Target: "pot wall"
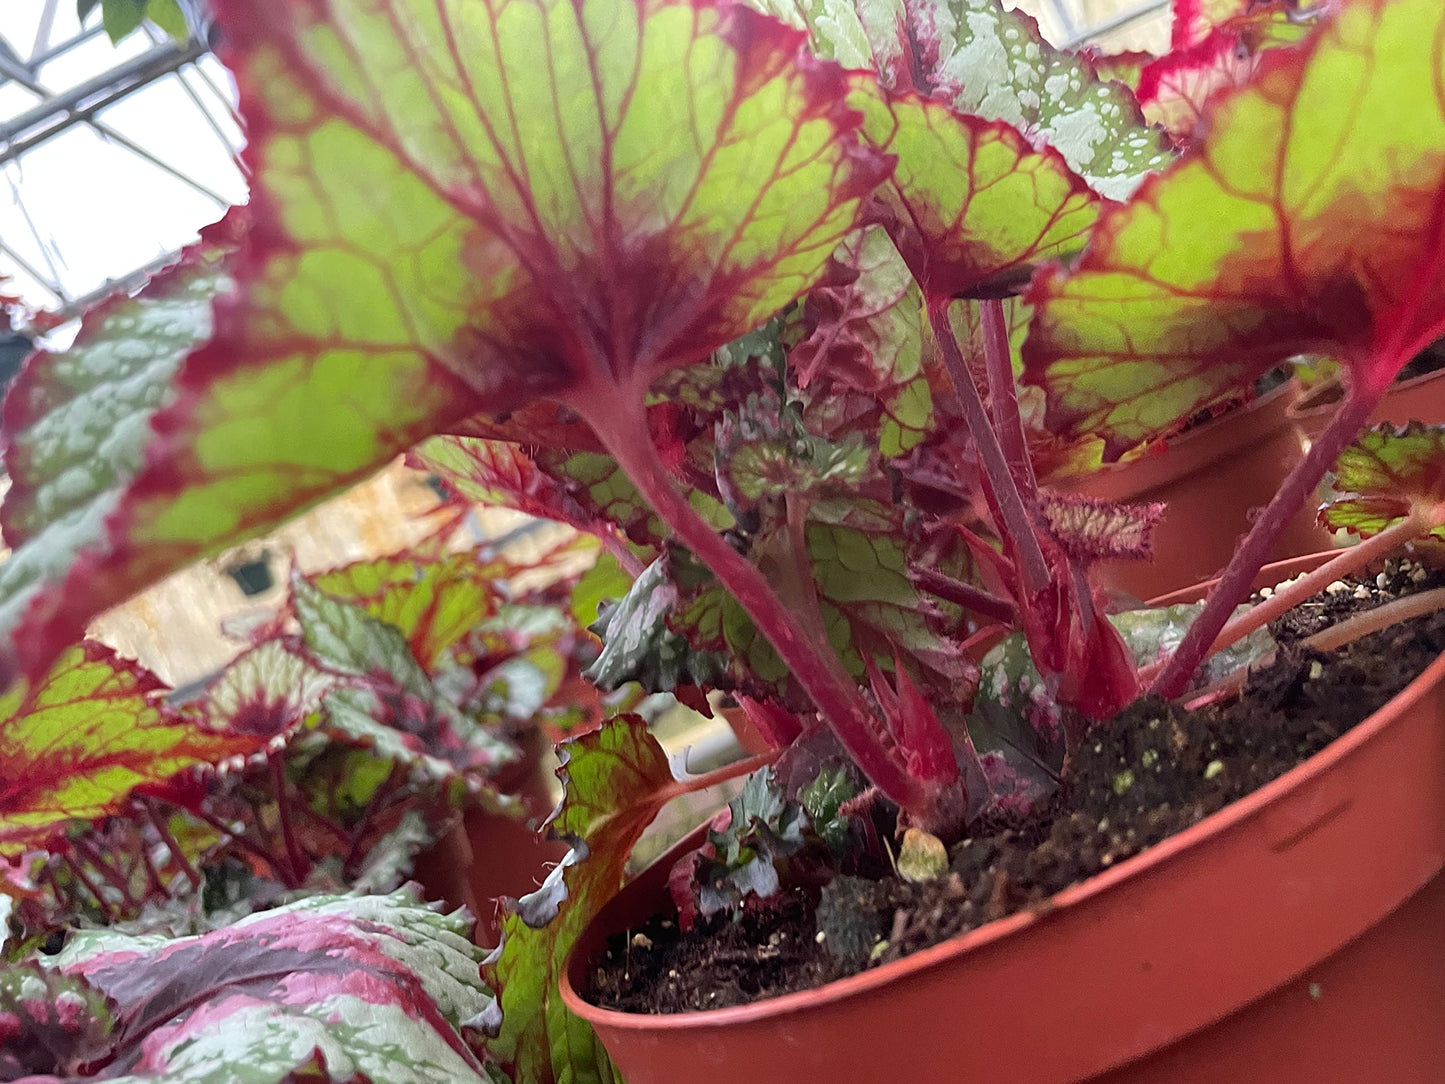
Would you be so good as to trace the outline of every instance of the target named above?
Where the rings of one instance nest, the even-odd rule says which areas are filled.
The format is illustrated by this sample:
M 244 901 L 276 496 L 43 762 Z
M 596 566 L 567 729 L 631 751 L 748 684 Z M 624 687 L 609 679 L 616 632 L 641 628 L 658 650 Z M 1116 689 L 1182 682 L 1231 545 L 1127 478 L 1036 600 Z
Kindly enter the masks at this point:
M 666 907 L 667 858 L 652 867 L 605 908 L 574 951 L 563 985 L 563 1000 L 592 1023 L 629 1084 L 743 1080 L 751 1084 L 876 1081 L 1140 1084 L 1247 1081 L 1251 1084 L 1426 1084 L 1440 1080 L 1445 1056 L 1445 768 L 1444 656 L 1382 710 L 1314 758 L 1245 799 L 1126 863 L 1059 895 L 1038 913 L 1017 915 L 890 965 L 803 993 L 718 1012 L 654 1017 L 596 1010 L 574 994 L 609 933 L 627 929 Z M 1325 559 L 1320 555 L 1267 569 L 1257 583 L 1270 583 Z
M 1369 425 L 1387 422 L 1399 426 L 1414 420 L 1435 424 L 1445 423 L 1445 370 L 1438 370 L 1394 385 L 1371 416 Z M 1290 408 L 1289 415 L 1304 440 L 1314 441 L 1333 415 L 1338 405 L 1337 399 L 1312 405 L 1312 401 L 1328 395 L 1332 388 L 1326 388 L 1301 395 Z
M 1251 526 L 1251 513 L 1269 503 L 1283 478 L 1303 457 L 1301 438 L 1287 414 L 1295 394 L 1293 385 L 1286 385 L 1170 441 L 1165 452 L 1103 469 L 1055 487 L 1117 502 L 1166 502 L 1166 513 L 1153 532 L 1154 559 L 1147 561 L 1103 561 L 1090 576 L 1099 585 L 1143 600 L 1217 577 L 1228 562 L 1239 539 Z M 1275 545 L 1271 559 L 1286 559 L 1328 547 L 1329 535 L 1315 523 L 1316 508 L 1308 505 L 1291 519 Z

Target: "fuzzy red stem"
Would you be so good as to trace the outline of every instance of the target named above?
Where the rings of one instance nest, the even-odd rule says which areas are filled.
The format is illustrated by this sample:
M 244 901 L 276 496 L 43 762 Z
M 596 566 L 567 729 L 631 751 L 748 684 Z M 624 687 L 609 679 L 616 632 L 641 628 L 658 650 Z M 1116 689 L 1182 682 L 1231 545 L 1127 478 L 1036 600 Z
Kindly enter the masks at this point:
M 1204 609 L 1190 627 L 1180 645 L 1166 663 L 1151 691 L 1171 700 L 1181 695 L 1236 607 L 1251 595 L 1253 582 L 1278 537 L 1302 503 L 1317 491 L 1321 481 L 1344 449 L 1367 422 L 1383 393 L 1383 389 L 1371 392 L 1352 391 L 1306 455 L 1285 480 L 1240 546 L 1236 549 L 1221 579 L 1210 593 Z
M 1226 649 L 1324 589 L 1327 585 L 1353 573 L 1427 532 L 1433 525 L 1410 516 L 1378 534 L 1344 550 L 1312 572 L 1275 589 L 1271 597 L 1228 621 L 1209 649 L 1211 655 Z M 1150 681 L 1165 664 L 1161 662 L 1140 671 L 1140 682 Z
M 1030 455 L 1017 397 L 1007 325 L 1002 299 L 985 299 L 978 302 L 980 309 L 986 370 L 989 383 L 989 400 L 993 421 L 1012 475 L 1024 499 L 1031 502 L 1037 498 L 1037 480 Z
M 975 381 L 968 369 L 947 317 L 947 300 L 937 304 L 930 301 L 928 308 L 930 323 L 940 348 L 967 426 L 978 450 L 985 483 L 1001 521 L 999 525 L 1018 557 L 1026 590 L 1032 595 L 1046 588 L 1050 580 L 1049 568 L 1035 533 L 1036 527 L 984 405 Z
M 90 879 L 68 851 L 61 852 L 61 858 L 77 881 L 95 898 L 103 913 L 108 916 L 120 917 L 120 912 L 107 901 L 98 886 Z
M 290 804 L 287 794 L 287 785 L 282 757 L 273 754 L 269 759 L 273 781 L 276 791 L 278 816 L 288 860 L 294 877 L 300 883 L 307 874 L 309 865 L 300 849 L 295 836 L 291 816 Z
M 87 861 L 120 893 L 124 906 L 134 906 L 136 902 L 133 898 L 130 885 L 122 872 L 108 863 L 90 841 L 82 837 L 70 840 L 72 849 Z
M 198 890 L 202 887 L 202 878 L 184 853 L 181 847 L 167 826 L 152 800 L 148 798 L 139 798 L 138 802 L 163 842 L 167 847 L 191 884 L 193 889 Z
M 1012 602 L 932 569 L 916 569 L 912 574 L 912 579 L 918 587 L 946 601 L 956 604 L 992 620 L 1012 625 L 1017 620 L 1017 608 Z
M 611 385 L 590 387 L 568 403 L 588 420 L 606 448 L 680 542 L 706 564 L 754 621 L 863 771 L 888 798 L 907 810 L 929 817 L 939 796 L 934 788 L 911 776 L 881 739 L 858 692 L 829 648 L 812 641 L 795 615 L 777 596 L 765 578 L 702 519 L 677 489 L 658 456 L 641 409 L 641 399 Z

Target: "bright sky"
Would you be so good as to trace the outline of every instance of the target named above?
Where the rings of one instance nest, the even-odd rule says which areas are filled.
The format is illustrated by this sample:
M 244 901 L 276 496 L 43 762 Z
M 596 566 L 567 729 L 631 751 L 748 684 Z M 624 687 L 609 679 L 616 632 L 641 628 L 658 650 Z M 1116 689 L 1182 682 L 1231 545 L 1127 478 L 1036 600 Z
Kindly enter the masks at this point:
M 0 168 L 0 242 L 33 267 L 61 284 L 72 297 L 84 294 L 187 244 L 199 228 L 221 216 L 223 206 L 85 125 L 78 125 Z M 99 120 L 231 203 L 245 200 L 246 186 L 225 145 L 187 90 L 193 92 L 234 148 L 242 139 L 228 112 L 235 91 L 224 68 L 209 56 L 199 64 L 211 86 L 194 70 L 160 79 L 97 115 Z M 152 44 L 143 31 L 115 46 L 102 34 L 42 66 L 38 81 L 45 89 L 58 93 L 149 49 Z M 22 59 L 33 53 L 44 0 L 0 0 L 0 35 Z M 13 276 L 13 289 L 34 305 L 54 309 L 61 301 L 8 255 L 0 251 L 0 272 Z M 0 87 L 0 124 L 35 106 L 40 97 L 12 81 Z M 61 0 L 50 41 L 66 41 L 78 30 L 74 0 Z

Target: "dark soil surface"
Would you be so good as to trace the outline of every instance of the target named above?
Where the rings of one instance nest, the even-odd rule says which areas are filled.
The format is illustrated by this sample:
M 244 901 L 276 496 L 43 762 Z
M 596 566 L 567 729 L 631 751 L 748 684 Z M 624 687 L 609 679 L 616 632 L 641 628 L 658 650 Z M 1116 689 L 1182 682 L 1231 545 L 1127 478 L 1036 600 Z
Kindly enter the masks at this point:
M 1183 830 L 1296 766 L 1382 706 L 1445 649 L 1445 611 L 1393 626 L 1327 656 L 1303 649 L 1295 642 L 1347 616 L 1414 590 L 1442 586 L 1445 576 L 1409 563 L 1390 562 L 1383 573 L 1337 585 L 1296 609 L 1271 628 L 1282 647 L 1275 663 L 1252 674 L 1241 699 L 1191 712 L 1157 699 L 1142 700 L 1101 728 L 1074 758 L 1064 787 L 1047 810 L 1028 819 L 975 824 L 970 837 L 951 848 L 950 874 L 925 884 L 838 876 L 822 890 L 796 888 L 764 907 L 701 921 L 685 936 L 668 916 L 615 940 L 593 979 L 593 1001 L 628 1012 L 665 1013 L 725 1007 L 811 987 L 899 958 L 1021 910 L 1044 908 L 1051 896 Z

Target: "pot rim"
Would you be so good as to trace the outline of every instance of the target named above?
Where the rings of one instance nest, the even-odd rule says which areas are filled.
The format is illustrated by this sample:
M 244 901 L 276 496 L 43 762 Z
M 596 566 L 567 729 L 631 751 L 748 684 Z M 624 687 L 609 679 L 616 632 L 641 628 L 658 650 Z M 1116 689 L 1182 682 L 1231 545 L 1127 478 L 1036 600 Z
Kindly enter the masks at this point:
M 1299 393 L 1288 408 L 1287 413 L 1291 420 L 1314 419 L 1332 414 L 1336 410 L 1343 395 L 1343 387 L 1338 379 L 1330 379 L 1309 388 L 1300 387 Z M 1445 367 L 1404 380 L 1392 383 L 1386 395 L 1397 395 L 1439 380 L 1445 380 Z M 1298 385 L 1298 380 L 1291 382 Z
M 1114 500 L 1136 500 L 1162 487 L 1206 469 L 1221 460 L 1246 453 L 1239 450 L 1257 448 L 1282 433 L 1291 433 L 1293 410 L 1298 387 L 1288 381 L 1197 426 L 1167 438 L 1162 452 L 1146 453 L 1124 461 L 1105 464 L 1082 474 L 1065 476 L 1047 483 L 1054 488 Z
M 572 986 L 571 974 L 578 961 L 570 957 L 560 976 L 560 993 L 567 1008 L 592 1023 L 614 1029 L 651 1032 L 725 1027 L 787 1016 L 890 986 L 914 975 L 983 949 L 1105 893 L 1117 885 L 1173 863 L 1222 832 L 1265 814 L 1274 801 L 1350 758 L 1398 720 L 1445 677 L 1445 656 L 1443 652 L 1384 706 L 1320 752 L 1241 799 L 1137 855 L 1055 895 L 1042 906 L 1005 917 L 885 965 L 812 988 L 729 1008 L 669 1014 L 630 1013 L 599 1007 L 583 999 Z M 1260 575 L 1290 575 L 1316 566 L 1339 551 L 1325 551 L 1265 565 Z M 1155 599 L 1150 604 L 1165 605 L 1199 595 L 1219 581 L 1212 580 Z M 695 833 L 691 833 L 657 862 L 673 860 Z M 589 923 L 588 930 L 607 913 L 603 910 Z

